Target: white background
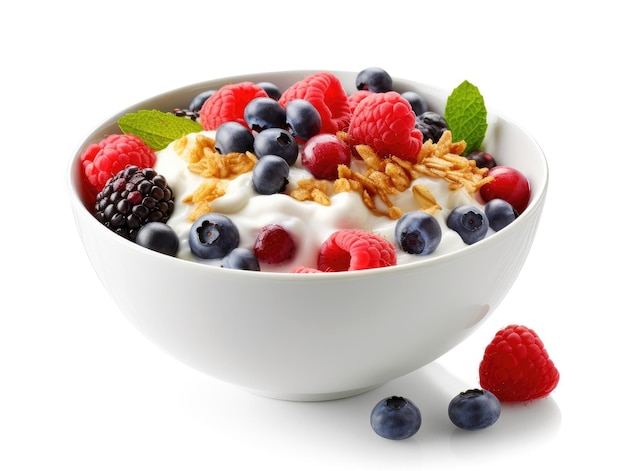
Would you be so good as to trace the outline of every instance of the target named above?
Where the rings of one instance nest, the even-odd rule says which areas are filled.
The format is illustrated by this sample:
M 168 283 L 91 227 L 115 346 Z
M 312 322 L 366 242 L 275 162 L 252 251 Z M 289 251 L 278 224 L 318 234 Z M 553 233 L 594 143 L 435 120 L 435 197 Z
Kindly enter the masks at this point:
M 620 386 L 623 374 L 624 156 L 624 47 L 626 40 L 616 2 L 459 2 L 331 1 L 187 2 L 137 2 L 111 0 L 102 4 L 59 1 L 0 6 L 1 107 L 0 238 L 2 280 L 0 326 L 0 470 L 136 470 L 257 469 L 262 466 L 278 470 L 457 469 L 544 469 L 574 465 L 608 470 L 622 457 L 624 412 Z M 472 337 L 436 362 L 361 396 L 323 403 L 295 403 L 262 398 L 202 375 L 170 358 L 140 336 L 108 297 L 91 268 L 75 230 L 64 185 L 66 165 L 87 132 L 120 109 L 166 90 L 218 77 L 265 70 L 302 69 L 358 70 L 370 66 L 384 67 L 390 74 L 451 89 L 466 79 L 480 87 L 488 105 L 522 125 L 538 140 L 549 160 L 551 174 L 549 196 L 536 241 L 519 279 L 502 305 Z M 498 329 L 513 322 L 536 329 L 561 373 L 561 383 L 549 398 L 526 405 L 504 408 L 500 421 L 489 429 L 471 434 L 456 430 L 447 418 L 447 403 L 457 392 L 477 385 L 477 370 L 484 348 Z M 394 443 L 377 437 L 369 427 L 369 412 L 376 402 L 393 393 L 411 398 L 423 412 L 423 428 L 409 440 Z M 467 283 L 481 283 L 480 273 L 468 274 Z

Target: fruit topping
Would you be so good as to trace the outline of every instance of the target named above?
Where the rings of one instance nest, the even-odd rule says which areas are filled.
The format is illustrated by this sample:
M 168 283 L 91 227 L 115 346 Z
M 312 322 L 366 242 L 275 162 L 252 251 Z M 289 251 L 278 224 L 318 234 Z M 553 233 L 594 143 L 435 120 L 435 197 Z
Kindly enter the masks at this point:
M 485 202 L 498 198 L 502 199 L 511 204 L 516 211 L 520 214 L 525 210 L 529 203 L 531 194 L 530 184 L 527 178 L 517 169 L 507 166 L 498 165 L 490 169 L 485 176 L 493 178 L 480 188 L 480 194 Z
M 488 427 L 494 424 L 500 416 L 501 410 L 501 406 L 500 402 L 496 396 L 490 392 L 480 389 L 470 389 L 457 395 L 450 401 L 448 409 L 448 415 L 453 424 L 462 429 L 470 431 L 480 430 Z
M 253 271 L 260 271 L 260 267 L 259 262 L 255 254 L 251 251 L 247 249 L 239 247 L 236 247 L 222 259 L 222 268 L 224 268 Z
M 280 225 L 274 224 L 270 224 L 261 228 L 254 243 L 254 253 L 260 262 L 271 264 L 280 264 L 292 258 L 296 250 L 296 245 L 290 233 Z
M 422 145 L 422 133 L 415 127 L 416 117 L 408 101 L 402 98 L 400 94 L 394 91 L 383 93 L 373 93 L 363 98 L 355 108 L 348 131 L 351 145 L 365 144 L 370 146 L 381 157 L 395 156 L 413 163 L 417 162 L 418 154 Z
M 151 168 L 140 169 L 139 167 L 131 165 L 122 170 L 109 180 L 100 193 L 96 196 L 95 215 L 97 220 L 116 233 L 134 242 L 139 229 L 150 222 L 167 222 L 174 209 L 174 200 L 172 192 L 164 176 L 158 174 Z
M 486 204 L 484 210 L 489 222 L 490 227 L 496 232 L 507 226 L 518 217 L 517 211 L 507 202 L 499 198 L 495 198 Z
M 306 141 L 319 133 L 322 127 L 322 121 L 321 116 L 315 107 L 309 101 L 302 99 L 295 99 L 288 102 L 285 109 L 287 126 L 294 136 L 302 141 Z
M 254 143 L 254 154 L 260 159 L 267 155 L 275 155 L 281 157 L 287 162 L 289 166 L 293 165 L 297 159 L 299 152 L 299 146 L 293 135 L 284 129 L 278 128 L 269 128 L 260 132 L 255 136 Z
M 420 410 L 409 400 L 400 396 L 392 396 L 378 402 L 371 411 L 370 418 L 370 423 L 372 428 L 376 434 L 384 438 L 394 440 L 399 440 L 406 439 L 416 434 L 420 427 L 422 420 Z
M 444 131 L 448 130 L 448 125 L 444 118 L 437 113 L 430 111 L 426 111 L 416 117 L 415 127 L 420 130 L 423 136 L 423 141 L 430 140 L 435 143 L 439 141 Z
M 93 197 L 103 189 L 109 179 L 128 166 L 132 165 L 142 168 L 152 167 L 156 160 L 156 155 L 153 149 L 147 146 L 143 140 L 133 134 L 111 134 L 97 143 L 92 144 L 84 150 L 80 157 L 80 162 L 88 191 Z
M 264 89 L 268 96 L 276 100 L 279 100 L 282 94 L 282 93 L 278 86 L 272 82 L 263 81 L 261 82 L 257 82 L 256 85 Z
M 254 152 L 254 136 L 248 127 L 238 122 L 231 121 L 223 124 L 217 128 L 215 135 L 215 150 L 223 155 L 229 154 L 234 152 L 239 153 Z
M 559 372 L 550 358 L 541 340 L 534 330 L 522 325 L 512 324 L 498 331 L 485 350 L 484 355 L 479 367 L 479 375 L 481 387 L 491 392 L 502 402 L 524 402 L 547 397 L 556 387 L 560 378 Z
M 251 82 L 240 82 L 238 83 L 225 85 L 215 92 L 205 101 L 200 111 L 200 122 L 205 130 L 215 130 L 222 124 L 229 121 L 235 121 L 245 125 L 244 111 L 249 102 L 255 98 L 264 97 L 268 96 L 264 89 Z
M 401 96 L 407 100 L 411 106 L 416 116 L 418 116 L 428 111 L 428 106 L 426 100 L 418 93 L 414 91 L 408 91 L 401 93 Z
M 325 272 L 348 271 L 391 266 L 397 264 L 395 246 L 386 239 L 373 233 L 362 230 L 340 230 L 332 234 L 321 246 L 318 258 L 318 270 Z
M 248 127 L 253 131 L 259 132 L 268 128 L 280 128 L 285 127 L 286 121 L 286 113 L 284 108 L 275 100 L 269 97 L 259 97 L 252 100 L 247 104 L 244 110 L 244 119 Z
M 471 245 L 485 238 L 489 228 L 489 222 L 485 213 L 477 207 L 469 205 L 463 205 L 455 208 L 449 213 L 446 222 L 448 227 L 458 233 L 465 244 Z
M 367 90 L 376 93 L 384 93 L 392 90 L 392 78 L 387 71 L 378 67 L 370 67 L 360 71 L 357 75 L 356 80 L 356 86 L 357 90 Z
M 172 256 L 176 256 L 179 248 L 179 240 L 175 230 L 165 223 L 161 222 L 149 222 L 138 230 L 135 242 L 139 245 L 164 254 Z
M 314 136 L 306 142 L 302 149 L 301 156 L 301 163 L 315 178 L 333 180 L 338 177 L 338 165 L 350 165 L 351 159 L 351 151 L 349 145 L 341 139 L 335 134 L 322 133 Z
M 252 174 L 252 184 L 257 193 L 264 195 L 274 194 L 283 192 L 288 184 L 289 168 L 289 164 L 281 157 L 274 155 L 267 155 L 258 160 L 253 169 Z
M 220 259 L 224 257 L 239 245 L 239 231 L 231 219 L 224 215 L 217 213 L 207 213 L 194 221 L 189 232 L 189 244 L 192 254 L 201 259 Z
M 347 95 L 338 77 L 331 73 L 327 72 L 316 72 L 293 84 L 283 93 L 279 101 L 285 107 L 289 101 L 296 99 L 303 99 L 308 101 L 316 108 L 320 115 L 322 120 L 321 132 L 333 134 L 346 129 L 350 121 L 350 110 L 348 104 Z
M 466 156 L 468 160 L 473 160 L 478 168 L 485 168 L 490 169 L 497 165 L 495 158 L 490 154 L 486 152 L 482 151 L 475 151 L 471 152 Z
M 438 246 L 442 238 L 442 233 L 441 228 L 437 220 L 431 215 L 423 211 L 413 211 L 405 213 L 396 223 L 395 230 L 396 240 L 402 250 L 410 254 L 425 255 L 432 253 Z
M 211 90 L 207 90 L 200 93 L 193 98 L 190 103 L 188 109 L 199 114 L 200 111 L 205 101 L 217 91 L 212 89 Z

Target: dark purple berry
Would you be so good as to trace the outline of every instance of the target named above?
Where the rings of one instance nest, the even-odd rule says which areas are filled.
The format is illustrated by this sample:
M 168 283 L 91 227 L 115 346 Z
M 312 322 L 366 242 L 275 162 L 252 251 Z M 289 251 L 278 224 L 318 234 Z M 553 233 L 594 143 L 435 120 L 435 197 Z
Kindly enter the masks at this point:
M 271 98 L 275 100 L 279 100 L 282 94 L 282 93 L 278 86 L 271 82 L 264 81 L 262 82 L 258 82 L 256 85 L 262 88 L 267 94 Z
M 270 128 L 284 128 L 286 125 L 286 113 L 284 108 L 277 101 L 272 98 L 266 97 L 260 97 L 252 100 L 247 104 L 244 110 L 244 119 L 251 130 L 258 132 Z
M 215 148 L 219 153 L 224 155 L 233 152 L 242 153 L 254 151 L 254 137 L 251 131 L 244 125 L 233 121 L 232 121 L 221 124 L 216 131 L 215 140 Z
M 485 238 L 489 228 L 489 222 L 484 212 L 480 209 L 476 207 L 468 205 L 463 205 L 452 210 L 448 216 L 446 221 L 448 227 L 458 233 L 462 240 L 468 245 L 473 244 Z
M 207 90 L 200 93 L 193 98 L 190 103 L 188 109 L 194 112 L 199 112 L 201 109 L 205 101 L 217 91 L 215 90 Z
M 299 146 L 294 136 L 285 129 L 275 128 L 269 128 L 262 131 L 256 135 L 254 143 L 254 154 L 260 159 L 266 155 L 276 155 L 285 159 L 289 166 L 293 165 L 297 159 L 299 152 Z
M 266 195 L 280 193 L 284 191 L 288 183 L 288 179 L 290 168 L 288 164 L 282 157 L 273 155 L 266 155 L 259 159 L 255 165 L 252 172 L 252 183 L 254 188 L 259 194 Z
M 474 160 L 478 168 L 485 168 L 490 169 L 496 166 L 497 164 L 493 156 L 487 152 L 479 151 L 475 151 L 467 154 L 467 159 Z
M 408 438 L 412 436 L 418 431 L 421 426 L 421 414 L 418 408 L 409 400 L 399 396 L 391 396 L 377 403 L 371 412 L 370 421 L 371 426 L 375 433 L 384 438 L 395 440 L 399 440 Z
M 480 389 L 470 389 L 455 396 L 449 404 L 448 413 L 450 420 L 458 427 L 465 430 L 472 431 L 483 429 L 493 425 L 499 418 L 501 411 L 501 403 L 495 395 L 488 391 Z
M 239 245 L 239 231 L 231 219 L 224 215 L 217 213 L 207 213 L 197 219 L 192 225 L 189 234 L 189 244 L 191 252 L 197 257 L 203 259 L 219 259 L 224 257 Z
M 496 232 L 502 229 L 514 221 L 518 217 L 518 213 L 511 204 L 504 200 L 499 198 L 495 198 L 486 203 L 485 208 L 485 213 L 489 221 L 490 227 Z
M 306 141 L 320 132 L 322 127 L 322 121 L 321 116 L 317 109 L 308 101 L 303 99 L 295 99 L 290 101 L 286 105 L 286 123 L 292 134 L 303 141 Z
M 176 256 L 179 248 L 179 240 L 177 235 L 173 228 L 166 224 L 161 222 L 149 222 L 140 228 L 137 234 L 135 242 L 139 245 L 164 254 L 172 256 Z
M 226 255 L 222 261 L 222 267 L 224 268 L 244 270 L 255 271 L 260 271 L 260 265 L 257 257 L 252 251 L 238 247 L 233 249 L 230 253 Z
M 414 91 L 401 92 L 401 96 L 407 100 L 411 106 L 414 112 L 417 116 L 427 111 L 428 111 L 428 106 L 425 100 L 421 95 Z
M 449 129 L 446 120 L 439 114 L 431 111 L 428 111 L 416 116 L 416 122 L 415 127 L 421 131 L 423 135 L 423 143 L 430 139 L 433 143 L 437 143 L 444 132 Z
M 357 74 L 356 81 L 356 86 L 357 90 L 368 90 L 375 93 L 384 93 L 392 90 L 392 78 L 386 71 L 381 68 L 375 67 L 371 67 L 362 70 Z

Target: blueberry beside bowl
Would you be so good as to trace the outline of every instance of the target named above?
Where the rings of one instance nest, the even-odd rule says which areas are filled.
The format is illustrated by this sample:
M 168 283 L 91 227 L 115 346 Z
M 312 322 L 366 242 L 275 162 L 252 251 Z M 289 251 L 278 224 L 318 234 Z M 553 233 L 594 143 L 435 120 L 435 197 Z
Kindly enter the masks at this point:
M 325 400 L 350 396 L 373 388 L 432 362 L 471 335 L 501 302 L 513 284 L 530 251 L 544 205 L 548 182 L 548 168 L 543 153 L 532 137 L 514 123 L 490 110 L 492 131 L 483 151 L 497 156 L 501 164 L 518 168 L 530 181 L 533 196 L 526 210 L 511 224 L 495 234 L 459 251 L 410 264 L 353 272 L 313 274 L 265 273 L 251 270 L 231 270 L 187 261 L 150 250 L 120 237 L 98 222 L 85 205 L 86 196 L 81 186 L 79 156 L 85 147 L 118 130 L 117 120 L 125 114 L 142 109 L 172 110 L 190 101 L 201 92 L 239 81 L 270 82 L 283 89 L 314 71 L 285 71 L 217 79 L 170 91 L 131 106 L 105 121 L 84 139 L 69 163 L 66 182 L 76 223 L 84 248 L 99 278 L 126 317 L 145 336 L 176 359 L 212 377 L 266 396 L 289 400 Z M 448 92 L 409 80 L 393 78 L 394 88 L 400 91 L 418 90 L 432 109 L 442 114 Z M 356 72 L 334 72 L 349 93 L 356 91 Z M 469 283 L 470 278 L 480 275 L 481 283 Z M 151 296 L 136 296 L 143 292 Z

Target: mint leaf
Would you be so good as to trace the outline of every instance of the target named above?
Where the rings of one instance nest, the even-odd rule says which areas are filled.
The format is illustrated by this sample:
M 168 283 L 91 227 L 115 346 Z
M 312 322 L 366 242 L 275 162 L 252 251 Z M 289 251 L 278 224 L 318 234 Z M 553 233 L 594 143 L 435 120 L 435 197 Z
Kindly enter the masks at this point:
M 466 80 L 453 90 L 447 100 L 444 117 L 452 134 L 453 140 L 457 142 L 463 140 L 467 143 L 464 155 L 474 151 L 478 151 L 484 139 L 488 125 L 487 124 L 487 111 L 485 106 L 483 97 L 477 87 Z
M 123 116 L 118 120 L 118 125 L 124 134 L 133 134 L 140 138 L 150 147 L 156 151 L 162 150 L 170 143 L 190 133 L 202 131 L 202 127 L 198 122 L 182 117 L 156 110 L 141 110 L 134 113 L 130 113 Z

